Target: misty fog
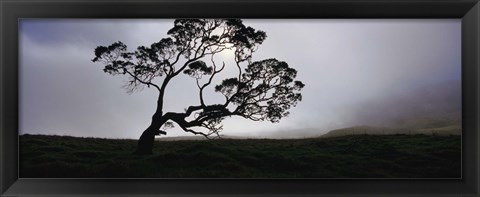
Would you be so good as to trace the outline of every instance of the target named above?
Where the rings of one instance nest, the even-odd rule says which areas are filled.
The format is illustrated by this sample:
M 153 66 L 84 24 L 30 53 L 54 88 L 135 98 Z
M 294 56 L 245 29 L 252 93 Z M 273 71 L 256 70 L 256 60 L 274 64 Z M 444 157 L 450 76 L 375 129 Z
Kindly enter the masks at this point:
M 273 58 L 286 62 L 298 71 L 297 79 L 306 85 L 302 91 L 303 99 L 280 123 L 259 122 L 233 117 L 225 119 L 222 135 L 273 138 L 318 136 L 334 129 L 362 125 L 394 127 L 420 127 L 418 122 L 425 119 L 461 121 L 461 23 L 460 19 L 320 19 L 299 20 L 271 19 L 247 19 L 244 24 L 267 33 L 266 40 L 253 55 L 253 60 Z M 157 95 L 155 90 L 146 88 L 131 95 L 122 87 L 128 79 L 124 76 L 111 76 L 102 71 L 103 65 L 91 61 L 95 47 L 121 41 L 132 51 L 142 44 L 147 46 L 167 36 L 166 32 L 173 26 L 173 20 L 68 19 L 22 19 L 19 24 L 20 100 L 20 133 L 118 138 L 138 138 L 143 130 L 147 127 L 154 112 Z M 185 76 L 173 79 L 165 95 L 165 111 L 182 111 L 187 107 L 198 103 L 198 92 L 194 79 Z M 232 63 L 233 57 L 231 52 L 225 50 L 216 60 L 226 62 L 227 68 L 212 84 L 218 84 L 223 78 L 235 76 L 237 69 Z M 223 95 L 214 92 L 212 86 L 206 99 L 208 104 L 223 100 Z M 167 130 L 169 136 L 193 135 L 178 128 Z

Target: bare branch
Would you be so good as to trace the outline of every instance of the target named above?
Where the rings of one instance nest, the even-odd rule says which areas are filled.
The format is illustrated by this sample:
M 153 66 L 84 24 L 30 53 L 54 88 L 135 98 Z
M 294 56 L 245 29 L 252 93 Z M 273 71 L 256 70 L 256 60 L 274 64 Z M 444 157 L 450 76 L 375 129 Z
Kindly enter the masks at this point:
M 184 131 L 192 133 L 196 135 L 201 135 L 208 139 L 211 139 L 209 138 L 210 134 L 206 134 L 202 132 L 197 132 L 191 129 L 185 128 L 187 127 L 180 126 Z
M 159 86 L 151 82 L 146 82 L 140 79 L 136 76 L 132 74 L 132 73 L 125 69 L 124 72 L 128 74 L 132 77 L 135 79 L 133 80 L 139 81 L 139 82 L 148 86 L 150 86 L 150 85 L 155 87 L 159 92 L 160 90 Z

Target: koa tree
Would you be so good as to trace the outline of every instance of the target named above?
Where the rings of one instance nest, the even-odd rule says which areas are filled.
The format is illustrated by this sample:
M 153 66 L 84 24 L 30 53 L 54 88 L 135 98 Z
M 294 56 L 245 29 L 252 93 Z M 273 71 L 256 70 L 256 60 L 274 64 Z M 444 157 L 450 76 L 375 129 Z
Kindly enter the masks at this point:
M 103 71 L 112 75 L 127 75 L 129 80 L 125 86 L 130 93 L 145 87 L 156 89 L 158 93 L 156 108 L 149 125 L 140 136 L 135 154 L 152 154 L 155 135 L 166 134 L 165 129 L 173 127 L 175 122 L 184 131 L 210 138 L 219 137 L 219 133 L 222 129 L 222 121 L 227 117 L 238 116 L 255 121 L 265 121 L 277 122 L 283 117 L 289 114 L 288 110 L 302 99 L 300 92 L 304 85 L 301 81 L 294 81 L 297 71 L 284 62 L 273 58 L 259 61 L 252 61 L 252 55 L 266 38 L 266 33 L 244 25 L 240 19 L 176 19 L 172 28 L 168 32 L 168 37 L 152 44 L 148 47 L 140 46 L 134 52 L 129 52 L 126 45 L 119 41 L 107 46 L 99 46 L 94 50 L 95 56 L 92 61 L 104 63 Z M 164 112 L 164 96 L 171 81 L 182 73 L 192 77 L 199 91 L 191 96 L 198 97 L 198 104 L 187 106 L 183 112 Z M 204 101 L 204 93 L 207 88 L 213 88 L 219 95 L 224 97 L 224 102 L 212 104 Z M 232 77 L 221 80 L 218 85 L 212 85 L 215 78 L 227 66 L 233 66 L 239 70 Z M 230 50 L 234 60 L 231 65 L 215 62 L 214 56 L 226 50 Z

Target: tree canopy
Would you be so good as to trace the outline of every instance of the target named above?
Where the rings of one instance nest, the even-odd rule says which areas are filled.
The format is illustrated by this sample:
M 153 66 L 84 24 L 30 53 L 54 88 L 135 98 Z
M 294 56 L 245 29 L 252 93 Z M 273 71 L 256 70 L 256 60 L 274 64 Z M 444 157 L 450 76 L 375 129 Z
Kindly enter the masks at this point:
M 277 122 L 289 114 L 289 109 L 302 99 L 301 91 L 305 84 L 296 79 L 297 71 L 285 62 L 272 58 L 263 60 L 253 61 L 252 55 L 267 37 L 265 32 L 244 25 L 241 19 L 178 19 L 174 21 L 174 27 L 168 31 L 168 36 L 148 46 L 139 46 L 135 51 L 128 51 L 127 46 L 119 41 L 107 46 L 98 46 L 95 50 L 95 55 L 92 61 L 104 63 L 103 72 L 113 75 L 127 75 L 129 79 L 125 86 L 128 92 L 134 92 L 146 87 L 156 89 L 159 93 L 156 111 L 152 118 L 152 125 L 148 128 L 159 131 L 160 127 L 164 128 L 172 128 L 174 122 L 184 130 L 196 134 L 202 135 L 208 138 L 212 136 L 219 136 L 219 132 L 223 129 L 222 122 L 226 117 L 238 116 L 255 121 L 266 121 Z M 198 87 L 198 92 L 191 96 L 198 96 L 198 103 L 185 108 L 184 112 L 163 112 L 164 98 L 165 91 L 170 81 L 180 74 L 185 74 L 193 79 L 193 83 Z M 234 76 L 224 79 L 218 84 L 212 84 L 219 73 L 227 66 L 237 67 L 238 71 Z M 224 102 L 212 104 L 205 102 L 204 96 L 206 88 L 211 88 L 220 96 L 224 97 Z M 226 50 L 233 51 L 234 65 L 228 65 L 224 62 L 220 63 L 214 60 L 214 56 Z M 200 131 L 195 128 L 206 128 L 207 131 Z

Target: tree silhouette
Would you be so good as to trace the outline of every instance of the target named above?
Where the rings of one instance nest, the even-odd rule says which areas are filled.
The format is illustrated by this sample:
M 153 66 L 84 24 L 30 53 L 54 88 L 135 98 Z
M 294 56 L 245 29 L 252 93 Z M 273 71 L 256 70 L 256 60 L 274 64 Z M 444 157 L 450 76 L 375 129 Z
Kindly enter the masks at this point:
M 184 131 L 210 138 L 219 137 L 219 133 L 222 129 L 222 120 L 227 117 L 238 116 L 255 121 L 265 121 L 277 122 L 283 117 L 289 114 L 288 110 L 303 98 L 299 92 L 305 85 L 299 81 L 294 81 L 297 71 L 284 62 L 272 58 L 253 62 L 252 55 L 267 37 L 265 32 L 245 26 L 240 19 L 178 19 L 174 21 L 174 27 L 168 31 L 168 37 L 154 43 L 150 47 L 140 46 L 133 52 L 128 52 L 126 45 L 119 41 L 107 46 L 98 46 L 95 50 L 95 56 L 92 62 L 100 62 L 104 64 L 104 72 L 113 75 L 127 75 L 129 80 L 125 87 L 130 93 L 145 87 L 157 89 L 159 93 L 155 111 L 150 124 L 140 137 L 135 154 L 151 154 L 155 135 L 166 134 L 165 129 L 172 128 L 175 122 Z M 198 96 L 199 104 L 186 107 L 184 112 L 163 112 L 165 90 L 171 80 L 183 73 L 193 78 L 198 88 Z M 214 79 L 226 66 L 224 61 L 221 65 L 214 61 L 214 56 L 226 50 L 233 51 L 235 65 L 238 69 L 238 75 L 225 79 L 219 84 L 213 87 L 216 92 L 224 96 L 224 103 L 211 104 L 204 102 L 204 89 L 211 87 Z M 198 131 L 202 128 L 207 131 Z

